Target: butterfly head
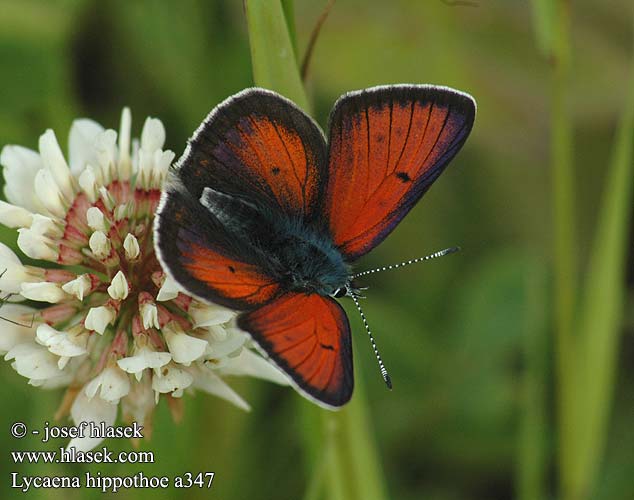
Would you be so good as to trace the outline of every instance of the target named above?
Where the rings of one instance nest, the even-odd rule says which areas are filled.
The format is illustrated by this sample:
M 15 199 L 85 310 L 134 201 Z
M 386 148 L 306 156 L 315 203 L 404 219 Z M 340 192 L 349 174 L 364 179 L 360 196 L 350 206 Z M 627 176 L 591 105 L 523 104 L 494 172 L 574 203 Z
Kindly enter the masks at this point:
M 334 290 L 330 295 L 331 297 L 336 298 L 340 298 L 345 296 L 349 293 L 347 287 L 343 286 Z
M 346 283 L 346 284 L 335 289 L 330 294 L 331 297 L 336 298 L 348 297 L 361 298 L 365 298 L 361 292 L 367 289 L 366 287 L 358 288 L 354 283 L 351 276 Z

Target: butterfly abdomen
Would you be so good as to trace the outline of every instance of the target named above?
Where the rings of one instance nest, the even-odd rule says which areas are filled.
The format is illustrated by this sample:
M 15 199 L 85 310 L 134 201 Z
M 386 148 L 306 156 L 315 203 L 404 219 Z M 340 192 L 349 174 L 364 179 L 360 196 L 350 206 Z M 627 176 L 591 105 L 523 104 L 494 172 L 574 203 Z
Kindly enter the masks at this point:
M 242 234 L 250 232 L 262 225 L 262 217 L 260 211 L 257 206 L 247 200 L 218 191 L 209 187 L 205 187 L 199 201 L 218 221 L 229 233 Z

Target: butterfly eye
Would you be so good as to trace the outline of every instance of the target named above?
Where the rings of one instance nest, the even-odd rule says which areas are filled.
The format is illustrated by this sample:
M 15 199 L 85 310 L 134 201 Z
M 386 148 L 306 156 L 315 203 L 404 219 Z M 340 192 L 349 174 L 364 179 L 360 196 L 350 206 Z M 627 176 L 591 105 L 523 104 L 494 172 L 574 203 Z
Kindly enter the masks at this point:
M 341 287 L 337 289 L 331 294 L 332 297 L 339 298 L 345 296 L 347 293 L 347 291 L 345 287 Z

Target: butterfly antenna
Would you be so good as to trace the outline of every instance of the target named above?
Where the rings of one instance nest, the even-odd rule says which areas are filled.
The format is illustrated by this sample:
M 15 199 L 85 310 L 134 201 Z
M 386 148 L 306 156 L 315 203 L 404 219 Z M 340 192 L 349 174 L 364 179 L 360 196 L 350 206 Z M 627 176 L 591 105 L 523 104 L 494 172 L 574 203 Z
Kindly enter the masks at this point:
M 368 335 L 376 358 L 379 365 L 380 371 L 383 378 L 388 389 L 392 390 L 392 382 L 379 352 L 365 315 L 362 309 L 355 293 L 350 286 L 347 287 L 347 293 L 352 299 L 361 316 L 365 328 Z
M 444 256 L 460 251 L 460 247 L 456 247 L 452 247 L 441 250 L 434 253 L 426 256 L 413 259 L 399 263 L 369 270 L 364 271 L 353 275 L 352 279 L 376 273 L 395 269 L 399 268 Z

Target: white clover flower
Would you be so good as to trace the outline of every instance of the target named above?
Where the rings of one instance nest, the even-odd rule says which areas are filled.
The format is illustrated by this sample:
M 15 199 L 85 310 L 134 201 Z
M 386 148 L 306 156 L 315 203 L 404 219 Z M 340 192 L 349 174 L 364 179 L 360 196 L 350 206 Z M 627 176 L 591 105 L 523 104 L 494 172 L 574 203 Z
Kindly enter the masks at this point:
M 150 415 L 152 414 L 155 404 L 155 396 L 150 377 L 146 375 L 131 386 L 130 392 L 126 396 L 121 399 L 121 406 L 124 419 L 128 422 L 143 422 L 144 427 L 143 432 L 144 437 L 149 437 L 152 429 Z
M 84 391 L 89 398 L 93 398 L 99 390 L 99 397 L 105 401 L 114 404 L 118 404 L 121 398 L 127 395 L 130 390 L 130 380 L 126 373 L 118 367 L 115 363 L 101 371 L 98 376 L 93 379 L 85 386 Z
M 70 130 L 67 162 L 53 130 L 47 130 L 39 139 L 39 153 L 19 146 L 6 145 L 0 153 L 5 181 L 4 193 L 7 201 L 0 201 L 0 224 L 18 230 L 17 245 L 26 256 L 54 264 L 46 268 L 24 265 L 12 250 L 0 243 L 0 291 L 43 303 L 39 310 L 5 302 L 3 313 L 27 326 L 7 323 L 0 334 L 0 350 L 18 373 L 28 378 L 31 385 L 45 388 L 68 387 L 64 405 L 75 424 L 92 421 L 114 424 L 120 405 L 125 419 L 149 425 L 153 410 L 161 395 L 180 398 L 186 391 L 201 390 L 227 400 L 246 410 L 249 405 L 223 381 L 225 375 L 248 375 L 286 385 L 288 379 L 271 364 L 249 349 L 248 335 L 230 326 L 236 312 L 220 306 L 204 304 L 192 298 L 164 273 L 154 253 L 152 227 L 160 190 L 175 153 L 163 149 L 166 133 L 160 120 L 148 117 L 142 129 L 140 141 L 131 141 L 131 114 L 123 109 L 119 134 L 85 118 L 74 121 Z M 99 439 L 74 439 L 69 444 L 85 451 L 99 444 Z
M 95 331 L 100 334 L 103 334 L 108 326 L 116 317 L 116 312 L 111 306 L 99 306 L 98 307 L 90 308 L 85 318 L 85 327 L 90 330 Z
M 7 303 L 5 302 L 2 308 L 2 313 L 8 318 L 12 318 L 12 322 L 4 324 L 2 328 L 2 334 L 0 334 L 0 354 L 5 354 L 19 344 L 27 343 L 33 341 L 33 331 L 30 322 L 35 312 L 33 309 L 23 305 Z
M 19 374 L 36 382 L 58 377 L 62 375 L 62 369 L 58 367 L 59 357 L 53 354 L 45 347 L 32 341 L 27 343 L 21 343 L 12 348 L 5 356 L 5 360 L 14 360 L 12 366 Z
M 194 361 L 202 356 L 205 352 L 208 346 L 208 342 L 204 340 L 186 334 L 180 325 L 175 321 L 166 324 L 163 328 L 163 333 L 170 351 L 175 362 L 188 366 Z
M 152 381 L 152 387 L 156 395 L 156 402 L 158 403 L 160 393 L 171 393 L 173 397 L 178 397 L 182 396 L 184 390 L 191 385 L 194 379 L 192 375 L 187 370 L 179 367 L 176 363 L 170 362 L 168 365 L 154 370 L 154 375 Z
M 160 289 L 157 295 L 157 301 L 166 301 L 174 299 L 177 297 L 181 290 L 180 286 L 170 277 L 167 275 L 163 275 L 161 278 L 161 282 Z
M 153 347 L 147 335 L 140 334 L 136 337 L 134 342 L 133 355 L 128 357 L 121 358 L 117 362 L 121 369 L 136 376 L 137 381 L 140 381 L 144 371 L 147 369 L 159 369 L 171 361 L 172 355 L 170 352 L 158 351 Z
M 107 425 L 112 425 L 116 422 L 117 409 L 117 405 L 106 401 L 98 396 L 90 398 L 83 389 L 77 394 L 70 410 L 71 417 L 75 425 L 78 426 L 83 422 L 93 422 L 98 423 L 103 422 Z M 78 450 L 85 451 L 92 449 L 100 443 L 102 439 L 96 437 L 92 437 L 89 433 L 85 433 L 83 437 L 74 438 L 69 442 L 68 447 L 74 447 Z
M 0 242 L 0 273 L 3 273 L 0 277 L 0 288 L 3 292 L 13 294 L 20 293 L 23 284 L 31 282 L 38 282 L 44 279 L 44 271 L 39 269 L 23 266 L 19 259 L 11 249 Z
M 250 410 L 249 404 L 234 391 L 209 367 L 197 365 L 191 368 L 189 372 L 192 376 L 193 387 L 197 389 L 227 400 L 246 411 Z
M 46 324 L 41 324 L 36 331 L 36 342 L 48 348 L 51 353 L 60 356 L 58 363 L 59 369 L 64 369 L 70 358 L 80 356 L 87 353 L 88 333 L 80 324 L 72 328 L 73 331 L 68 332 L 55 330 L 55 329 Z

